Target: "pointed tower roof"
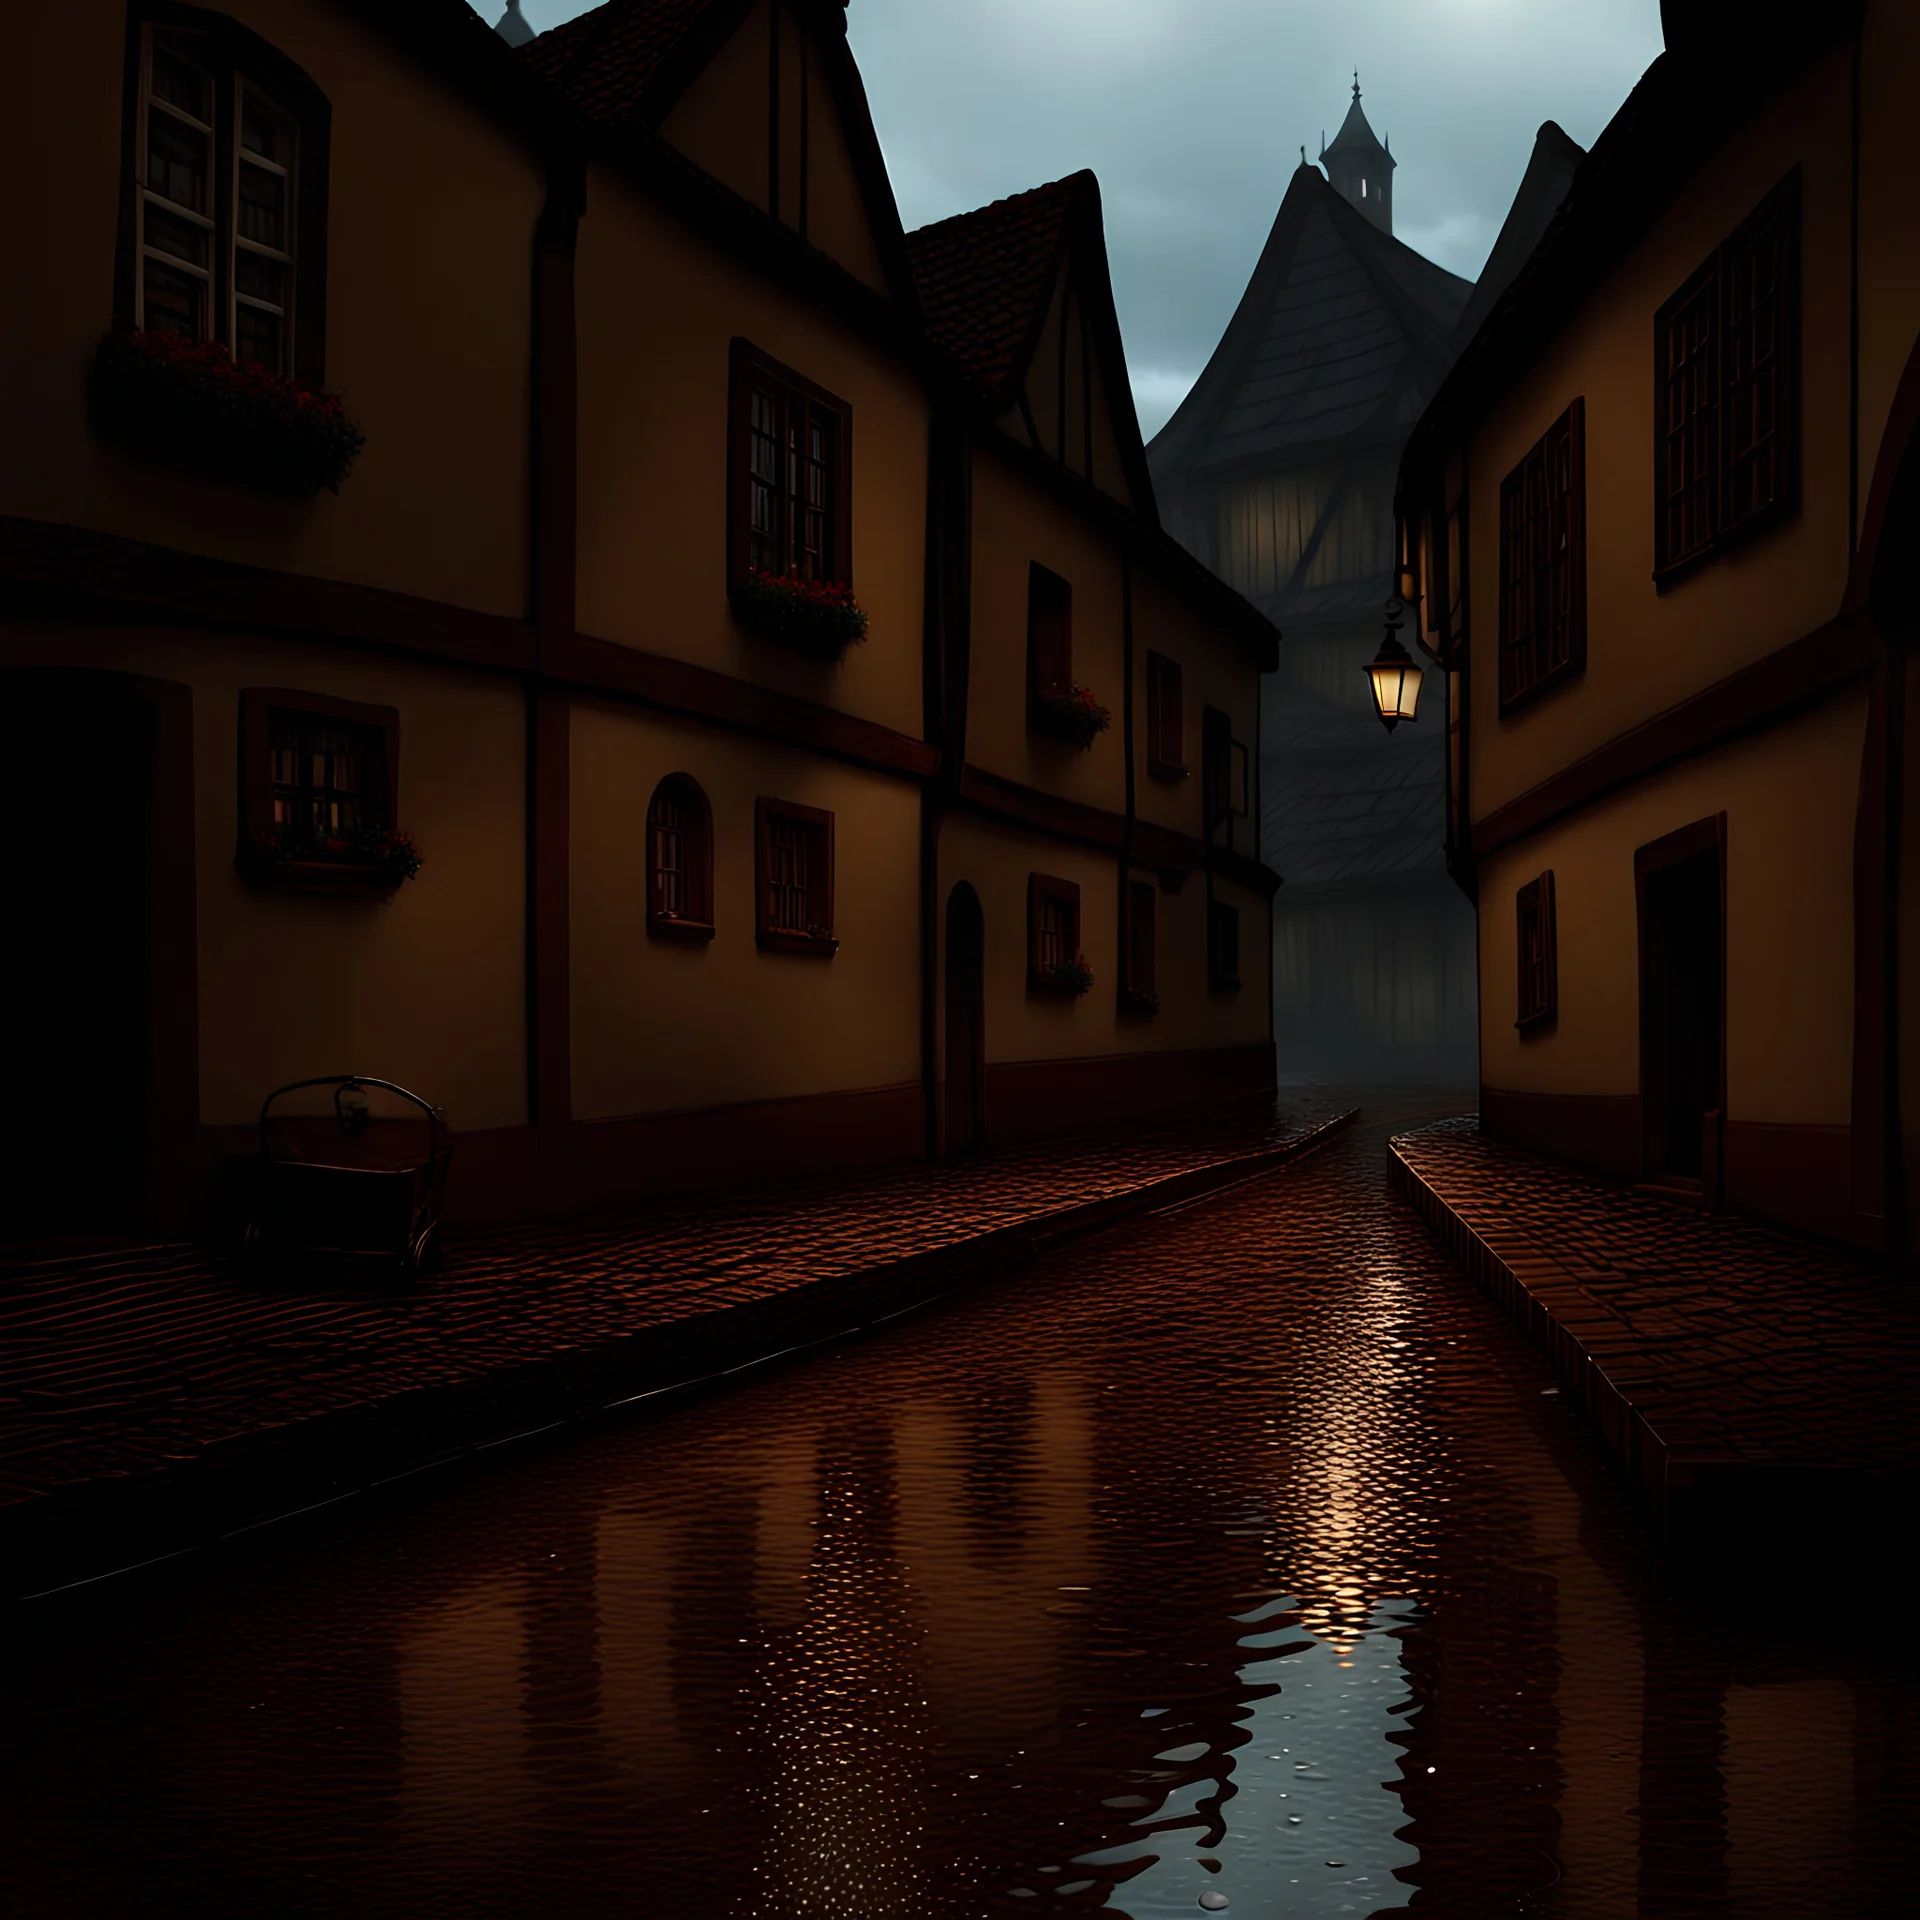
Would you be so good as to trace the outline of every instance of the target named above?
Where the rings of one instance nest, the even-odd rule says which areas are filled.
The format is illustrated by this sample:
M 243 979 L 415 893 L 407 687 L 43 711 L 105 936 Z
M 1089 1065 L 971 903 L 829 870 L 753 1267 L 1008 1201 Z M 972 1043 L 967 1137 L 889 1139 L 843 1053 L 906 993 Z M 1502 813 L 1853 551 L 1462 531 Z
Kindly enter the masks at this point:
M 1374 134 L 1361 106 L 1361 93 L 1356 69 L 1354 76 L 1352 102 L 1348 112 L 1331 145 L 1323 144 L 1320 157 L 1324 159 L 1354 151 L 1387 155 L 1387 150 Z
M 506 11 L 495 24 L 495 30 L 509 46 L 517 48 L 529 43 L 535 36 L 534 31 L 521 12 L 521 0 L 506 0 Z

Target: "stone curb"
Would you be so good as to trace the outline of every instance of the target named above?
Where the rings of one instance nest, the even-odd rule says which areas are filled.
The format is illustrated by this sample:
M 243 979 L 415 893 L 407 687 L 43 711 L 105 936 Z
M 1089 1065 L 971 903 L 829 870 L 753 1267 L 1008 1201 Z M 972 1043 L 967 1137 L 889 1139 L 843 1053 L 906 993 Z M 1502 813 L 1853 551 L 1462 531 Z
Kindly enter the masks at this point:
M 1517 1234 L 1504 1246 L 1471 1227 L 1402 1152 L 1404 1135 L 1389 1141 L 1389 1178 L 1443 1248 L 1545 1357 L 1642 1511 L 1673 1578 L 1686 1585 L 1723 1584 L 1734 1575 L 1779 1578 L 1778 1556 L 1785 1546 L 1824 1545 L 1861 1559 L 1860 1531 L 1884 1513 L 1889 1495 L 1910 1503 L 1913 1491 L 1902 1474 L 1870 1475 L 1793 1459 L 1742 1459 L 1714 1453 L 1667 1436 L 1615 1380 L 1585 1335 L 1606 1338 L 1594 1305 L 1550 1252 Z M 1904 1550 L 1888 1558 L 1905 1564 Z
M 720 1308 L 550 1360 L 501 1369 L 455 1385 L 426 1387 L 221 1443 L 163 1468 L 66 1487 L 0 1511 L 0 1591 L 11 1600 L 47 1599 L 102 1578 L 168 1562 L 380 1489 L 606 1418 L 625 1416 L 687 1398 L 745 1371 L 850 1338 L 1130 1219 L 1225 1190 L 1311 1153 L 1354 1122 L 1355 1107 L 1273 1147 L 1229 1157 L 983 1233 L 944 1248 L 805 1283 L 750 1303 Z

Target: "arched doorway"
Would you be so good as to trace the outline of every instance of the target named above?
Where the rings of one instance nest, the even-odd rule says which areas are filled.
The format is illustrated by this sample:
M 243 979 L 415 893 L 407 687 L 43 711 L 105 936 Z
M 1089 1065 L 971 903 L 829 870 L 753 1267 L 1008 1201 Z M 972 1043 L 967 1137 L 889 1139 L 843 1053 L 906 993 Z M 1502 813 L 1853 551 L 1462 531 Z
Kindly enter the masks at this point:
M 984 916 L 979 898 L 971 885 L 961 881 L 950 894 L 946 917 L 945 997 L 945 1146 L 950 1154 L 974 1151 L 984 1144 Z

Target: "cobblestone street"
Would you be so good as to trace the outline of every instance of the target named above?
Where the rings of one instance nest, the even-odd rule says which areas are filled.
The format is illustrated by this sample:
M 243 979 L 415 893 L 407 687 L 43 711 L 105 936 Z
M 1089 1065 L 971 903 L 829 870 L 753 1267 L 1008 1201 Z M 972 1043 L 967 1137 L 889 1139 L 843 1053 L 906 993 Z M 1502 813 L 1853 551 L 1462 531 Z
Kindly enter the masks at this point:
M 1400 1913 L 1724 1917 L 1904 1915 L 1912 1905 L 1906 1842 L 1920 1808 L 1920 1676 L 1897 1631 L 1873 1631 L 1845 1566 L 1780 1558 L 1774 1579 L 1672 1597 L 1630 1491 L 1554 1371 L 1388 1185 L 1389 1139 L 1450 1109 L 1370 1099 L 1360 1123 L 1292 1166 L 1056 1250 L 895 1326 L 641 1421 L 368 1502 L 232 1555 L 26 1608 L 6 1669 L 0 1817 L 14 1903 L 33 1915 L 514 1915 L 539 1912 L 970 1916 L 1064 1908 L 1172 1920 L 1215 1891 L 1260 1920 Z

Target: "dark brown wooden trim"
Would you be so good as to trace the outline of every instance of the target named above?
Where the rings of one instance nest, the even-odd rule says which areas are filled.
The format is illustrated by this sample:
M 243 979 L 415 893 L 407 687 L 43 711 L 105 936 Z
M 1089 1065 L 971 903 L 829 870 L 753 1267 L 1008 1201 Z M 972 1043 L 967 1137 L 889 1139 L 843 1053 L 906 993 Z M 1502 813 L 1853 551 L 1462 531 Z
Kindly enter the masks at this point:
M 383 745 L 380 801 L 387 825 L 400 826 L 400 715 L 396 708 L 286 688 L 242 688 L 238 704 L 239 858 L 267 853 L 272 837 L 272 788 L 270 754 L 270 713 L 275 709 L 322 716 L 379 732 Z
M 212 626 L 238 627 L 389 647 L 482 668 L 528 671 L 535 665 L 533 626 L 529 621 L 489 614 L 393 591 L 219 560 L 92 530 L 14 516 L 0 516 L 0 604 L 19 596 L 9 589 L 31 589 L 38 605 L 54 599 L 77 611 L 130 606 Z
M 549 666 L 552 673 L 583 691 L 621 696 L 731 730 L 810 750 L 880 773 L 921 781 L 932 779 L 940 768 L 939 752 L 932 744 L 838 710 L 689 663 L 579 634 Z
M 995 1147 L 1090 1130 L 1149 1113 L 1267 1092 L 1275 1085 L 1275 1054 L 1270 1040 L 1223 1048 L 1140 1052 L 1062 1059 L 990 1062 L 985 1069 L 986 1100 Z
M 571 700 L 565 691 L 542 686 L 531 690 L 529 698 L 529 830 L 528 837 L 530 1117 L 541 1136 L 543 1154 L 561 1155 L 571 1120 Z
M 1874 661 L 1875 635 L 1865 615 L 1843 615 L 1623 734 L 1472 825 L 1472 853 L 1477 859 L 1510 845 L 1664 769 L 1785 718 L 1868 671 Z
M 1509 1144 L 1625 1180 L 1638 1179 L 1641 1165 L 1640 1106 L 1638 1095 L 1550 1094 L 1482 1086 L 1479 1118 L 1482 1131 Z
M 147 857 L 147 1130 L 143 1228 L 170 1237 L 181 1237 L 190 1225 L 199 1168 L 194 1155 L 200 1127 L 195 792 L 192 690 L 175 682 L 104 670 L 32 665 L 0 665 L 0 702 L 44 701 L 89 713 L 111 703 L 136 703 L 151 715 L 153 754 Z M 92 1150 L 89 1142 L 76 1144 L 76 1151 Z

